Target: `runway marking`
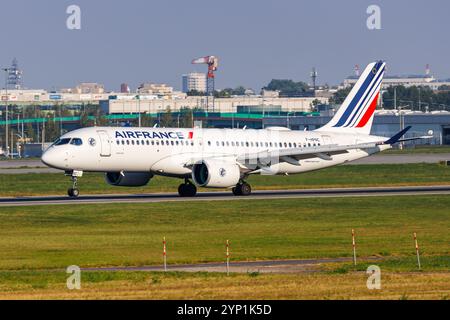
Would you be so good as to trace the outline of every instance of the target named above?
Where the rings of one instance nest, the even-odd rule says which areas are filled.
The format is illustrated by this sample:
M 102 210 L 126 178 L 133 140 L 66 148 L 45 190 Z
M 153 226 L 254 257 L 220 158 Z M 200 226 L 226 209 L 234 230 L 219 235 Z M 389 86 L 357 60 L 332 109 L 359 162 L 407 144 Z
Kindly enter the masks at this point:
M 308 198 L 315 197 L 357 197 L 380 196 L 419 195 L 433 195 L 450 194 L 450 185 L 445 186 L 419 186 L 397 187 L 377 187 L 353 188 L 302 189 L 278 190 L 261 190 L 255 191 L 249 196 L 233 196 L 230 191 L 224 192 L 199 192 L 196 197 L 191 198 L 179 197 L 177 193 L 132 194 L 117 194 L 95 195 L 88 195 L 73 199 L 63 196 L 26 197 L 8 198 L 0 198 L 0 206 L 26 206 L 49 205 L 88 204 L 123 203 L 148 203 L 165 202 L 208 201 L 240 200 L 275 199 Z

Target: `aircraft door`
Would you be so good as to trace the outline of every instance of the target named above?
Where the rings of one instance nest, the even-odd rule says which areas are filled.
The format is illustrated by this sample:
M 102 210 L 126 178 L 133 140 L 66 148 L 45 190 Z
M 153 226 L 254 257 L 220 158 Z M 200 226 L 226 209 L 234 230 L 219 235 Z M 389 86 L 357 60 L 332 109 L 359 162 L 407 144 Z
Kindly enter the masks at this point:
M 328 135 L 322 135 L 323 145 L 330 145 L 332 144 L 332 140 L 330 136 Z
M 108 157 L 111 156 L 111 141 L 109 136 L 106 130 L 98 130 L 97 132 L 100 138 L 101 145 L 101 149 L 100 156 L 104 157 Z

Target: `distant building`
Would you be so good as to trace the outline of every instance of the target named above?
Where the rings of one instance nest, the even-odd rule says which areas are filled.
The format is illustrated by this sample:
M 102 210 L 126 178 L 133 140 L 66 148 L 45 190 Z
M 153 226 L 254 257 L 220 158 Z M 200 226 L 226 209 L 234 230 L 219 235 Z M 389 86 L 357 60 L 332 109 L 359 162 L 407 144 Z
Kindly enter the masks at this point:
M 85 94 L 101 94 L 105 93 L 104 87 L 102 84 L 94 83 L 81 83 L 74 88 L 67 88 L 61 89 L 61 93 Z
M 207 84 L 206 74 L 202 73 L 190 73 L 188 74 L 184 74 L 182 77 L 182 91 L 186 93 L 195 90 L 201 92 L 206 92 Z
M 267 98 L 278 98 L 279 96 L 279 91 L 273 90 L 268 90 L 262 89 L 261 93 L 262 97 Z
M 173 87 L 171 87 L 166 84 L 146 83 L 142 83 L 138 88 L 138 93 L 140 94 L 159 95 L 164 96 L 168 96 L 172 94 L 173 92 Z
M 128 85 L 129 84 L 123 83 L 122 83 L 120 87 L 120 93 L 130 93 L 130 89 Z
M 7 83 L 9 87 L 14 89 L 19 90 L 22 88 L 22 72 L 19 68 L 18 62 L 16 58 L 14 58 L 12 62 L 12 64 L 10 68 L 8 68 Z
M 427 75 L 413 75 L 411 76 L 386 76 L 383 78 L 382 87 L 387 88 L 393 86 L 401 86 L 408 87 L 417 86 L 428 87 L 432 90 L 436 90 L 443 85 L 450 86 L 450 81 L 443 81 L 435 79 L 433 76 Z M 359 78 L 355 76 L 351 76 L 344 80 L 343 85 L 344 88 L 354 85 Z

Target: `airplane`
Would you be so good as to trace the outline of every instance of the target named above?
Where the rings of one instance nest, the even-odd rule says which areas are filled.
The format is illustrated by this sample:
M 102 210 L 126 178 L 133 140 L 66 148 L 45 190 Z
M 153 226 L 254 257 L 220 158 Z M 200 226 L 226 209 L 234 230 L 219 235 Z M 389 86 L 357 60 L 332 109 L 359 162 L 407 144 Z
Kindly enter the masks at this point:
M 378 61 L 368 65 L 330 122 L 313 131 L 295 131 L 282 127 L 271 127 L 264 129 L 218 129 L 186 128 L 100 127 L 81 128 L 65 134 L 55 141 L 43 154 L 41 160 L 47 166 L 63 170 L 72 180 L 72 185 L 68 190 L 68 196 L 75 198 L 79 196 L 78 179 L 86 172 L 103 172 L 107 183 L 114 186 L 135 187 L 146 186 L 155 175 L 178 178 L 183 180 L 178 189 L 179 196 L 192 198 L 197 192 L 197 187 L 214 188 L 230 188 L 235 196 L 246 196 L 251 194 L 251 186 L 246 180 L 253 174 L 282 175 L 296 174 L 326 168 L 362 158 L 391 148 L 394 144 L 409 140 L 431 138 L 428 136 L 400 139 L 411 127 L 405 128 L 391 138 L 370 135 L 374 114 L 378 101 L 386 62 Z

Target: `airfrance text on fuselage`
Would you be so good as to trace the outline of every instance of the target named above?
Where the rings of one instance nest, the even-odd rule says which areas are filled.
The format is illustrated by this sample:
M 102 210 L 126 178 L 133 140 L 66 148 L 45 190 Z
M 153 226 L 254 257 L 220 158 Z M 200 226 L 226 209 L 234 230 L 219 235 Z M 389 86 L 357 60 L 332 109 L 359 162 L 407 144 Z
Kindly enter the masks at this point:
M 134 131 L 116 131 L 115 133 L 115 137 L 116 139 L 120 138 L 125 139 L 129 138 L 140 139 L 142 138 L 147 139 L 164 139 L 162 138 L 171 139 L 185 139 L 184 134 L 181 132 L 167 131 L 169 132 L 162 132 Z

